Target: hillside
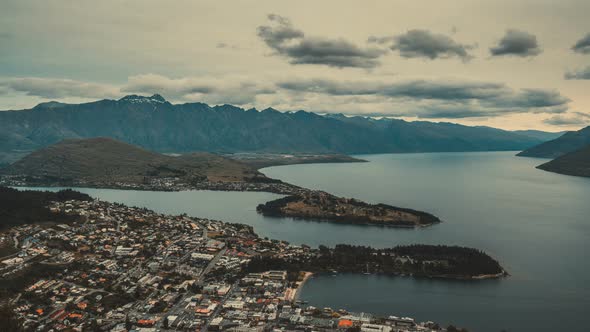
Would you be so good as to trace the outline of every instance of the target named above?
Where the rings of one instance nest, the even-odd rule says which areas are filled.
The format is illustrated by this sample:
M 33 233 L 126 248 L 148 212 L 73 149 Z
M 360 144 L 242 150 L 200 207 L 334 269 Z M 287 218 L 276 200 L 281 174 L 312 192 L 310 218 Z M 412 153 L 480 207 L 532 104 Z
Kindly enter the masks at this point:
M 154 151 L 165 153 L 182 153 L 201 151 L 224 153 L 242 152 L 293 153 L 336 153 L 345 154 L 411 152 L 510 150 L 521 150 L 540 143 L 540 139 L 512 132 L 486 127 L 471 127 L 448 123 L 413 122 L 391 119 L 376 119 L 338 115 L 323 116 L 307 111 L 282 112 L 272 109 L 260 111 L 254 109 L 246 110 L 231 105 L 211 106 L 201 103 L 171 104 L 159 95 L 148 97 L 130 95 L 118 100 L 103 100 L 81 104 L 43 103 L 29 110 L 9 111 L 0 111 L 0 164 L 17 160 L 23 153 L 56 143 L 67 138 L 109 137 Z
M 29 182 L 64 184 L 89 184 L 94 185 L 119 183 L 144 183 L 158 179 L 173 178 L 179 178 L 189 183 L 207 180 L 213 182 L 236 181 L 248 181 L 265 177 L 254 169 L 240 162 L 209 153 L 195 153 L 178 156 L 170 156 L 148 151 L 135 146 L 108 138 L 93 138 L 91 139 L 69 139 L 34 152 L 2 170 L 0 174 L 12 176 L 25 176 Z
M 520 156 L 548 158 L 555 158 L 570 152 L 572 152 L 582 148 L 590 143 L 590 125 L 578 131 L 568 132 L 554 140 L 548 141 L 523 151 L 516 155 Z
M 587 177 L 590 177 L 590 144 L 585 147 L 576 151 L 568 153 L 553 160 L 537 167 L 538 168 L 543 170 L 562 174 Z

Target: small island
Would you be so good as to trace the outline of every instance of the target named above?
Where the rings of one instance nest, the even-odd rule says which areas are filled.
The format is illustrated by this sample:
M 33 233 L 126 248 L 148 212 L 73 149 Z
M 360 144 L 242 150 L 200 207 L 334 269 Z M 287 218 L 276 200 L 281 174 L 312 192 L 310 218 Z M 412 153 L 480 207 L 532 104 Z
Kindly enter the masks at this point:
M 420 227 L 429 226 L 440 222 L 440 219 L 428 213 L 409 209 L 396 207 L 384 204 L 371 204 L 351 198 L 341 198 L 322 191 L 313 191 L 303 191 L 298 194 L 284 197 L 257 206 L 257 211 L 265 216 L 280 217 L 290 217 L 322 221 L 328 221 L 353 224 L 389 226 L 396 227 Z

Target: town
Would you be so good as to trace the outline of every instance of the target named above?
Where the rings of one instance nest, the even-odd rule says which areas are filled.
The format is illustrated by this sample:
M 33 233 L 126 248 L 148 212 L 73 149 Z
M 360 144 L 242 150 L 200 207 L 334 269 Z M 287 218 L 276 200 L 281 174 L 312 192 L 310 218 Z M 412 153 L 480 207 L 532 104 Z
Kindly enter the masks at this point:
M 311 274 L 305 271 L 279 270 L 253 271 L 249 262 L 258 257 L 276 257 L 285 260 L 315 256 L 318 249 L 258 237 L 250 226 L 190 217 L 162 215 L 143 208 L 137 208 L 96 200 L 51 202 L 48 208 L 53 213 L 72 217 L 73 222 L 18 225 L 0 233 L 0 247 L 10 247 L 14 250 L 0 261 L 0 283 L 9 296 L 6 301 L 22 321 L 26 330 L 37 331 L 265 331 L 439 331 L 439 326 L 433 322 L 418 323 L 407 317 L 383 317 L 328 308 L 315 308 L 299 300 L 299 291 Z

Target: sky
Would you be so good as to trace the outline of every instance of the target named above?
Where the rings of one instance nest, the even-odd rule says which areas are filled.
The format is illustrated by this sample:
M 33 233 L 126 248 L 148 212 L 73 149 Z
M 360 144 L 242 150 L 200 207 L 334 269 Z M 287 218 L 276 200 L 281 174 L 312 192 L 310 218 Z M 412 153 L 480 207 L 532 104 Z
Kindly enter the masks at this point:
M 116 99 L 128 94 L 150 95 L 157 93 L 174 103 L 199 102 L 263 109 L 270 107 L 283 111 L 305 110 L 320 113 L 402 118 L 408 120 L 440 121 L 490 126 L 506 129 L 575 130 L 590 124 L 590 0 L 454 0 L 450 1 L 396 0 L 314 0 L 211 0 L 50 0 L 2 0 L 0 4 L 0 110 L 26 109 L 50 100 L 74 103 L 107 98 Z

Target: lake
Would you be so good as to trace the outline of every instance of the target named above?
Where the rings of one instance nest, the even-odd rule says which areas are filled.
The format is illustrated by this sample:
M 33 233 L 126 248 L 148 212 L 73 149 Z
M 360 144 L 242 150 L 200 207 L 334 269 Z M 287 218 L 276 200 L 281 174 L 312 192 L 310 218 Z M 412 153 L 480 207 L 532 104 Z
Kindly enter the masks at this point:
M 354 164 L 324 164 L 275 167 L 262 170 L 269 176 L 310 188 L 322 189 L 338 195 L 360 198 L 372 202 L 380 202 L 429 211 L 444 220 L 440 225 L 418 230 L 365 230 L 348 234 L 326 232 L 325 237 L 338 237 L 338 241 L 386 246 L 404 243 L 456 244 L 479 248 L 496 257 L 511 274 L 507 279 L 475 282 L 420 280 L 359 275 L 321 276 L 312 279 L 304 287 L 301 298 L 316 306 L 344 307 L 350 310 L 412 316 L 421 320 L 432 320 L 443 323 L 453 323 L 479 331 L 588 331 L 585 319 L 590 312 L 590 262 L 586 257 L 590 244 L 590 179 L 560 175 L 535 169 L 544 159 L 514 157 L 514 152 L 487 152 L 483 153 L 442 153 L 359 156 L 371 162 Z
M 590 242 L 590 179 L 559 175 L 535 169 L 544 159 L 514 157 L 514 152 L 478 152 L 474 153 L 438 153 L 367 155 L 359 157 L 370 161 L 366 163 L 293 165 L 267 168 L 262 170 L 266 175 L 305 187 L 325 190 L 333 194 L 428 211 L 441 218 L 443 223 L 423 229 L 400 229 L 327 223 L 261 216 L 255 212 L 256 205 L 281 196 L 267 193 L 212 192 L 208 191 L 157 192 L 86 189 L 81 190 L 95 197 L 134 206 L 144 206 L 159 212 L 175 214 L 184 213 L 195 216 L 249 224 L 262 236 L 313 245 L 347 243 L 385 247 L 413 243 L 461 245 L 482 249 L 499 260 L 512 276 L 505 279 L 468 282 L 350 274 L 314 276 L 304 287 L 300 298 L 317 307 L 329 307 L 391 315 L 414 317 L 421 321 L 432 320 L 446 325 L 450 323 L 469 328 L 473 331 L 587 331 L 585 318 L 590 312 L 590 263 L 586 258 Z

